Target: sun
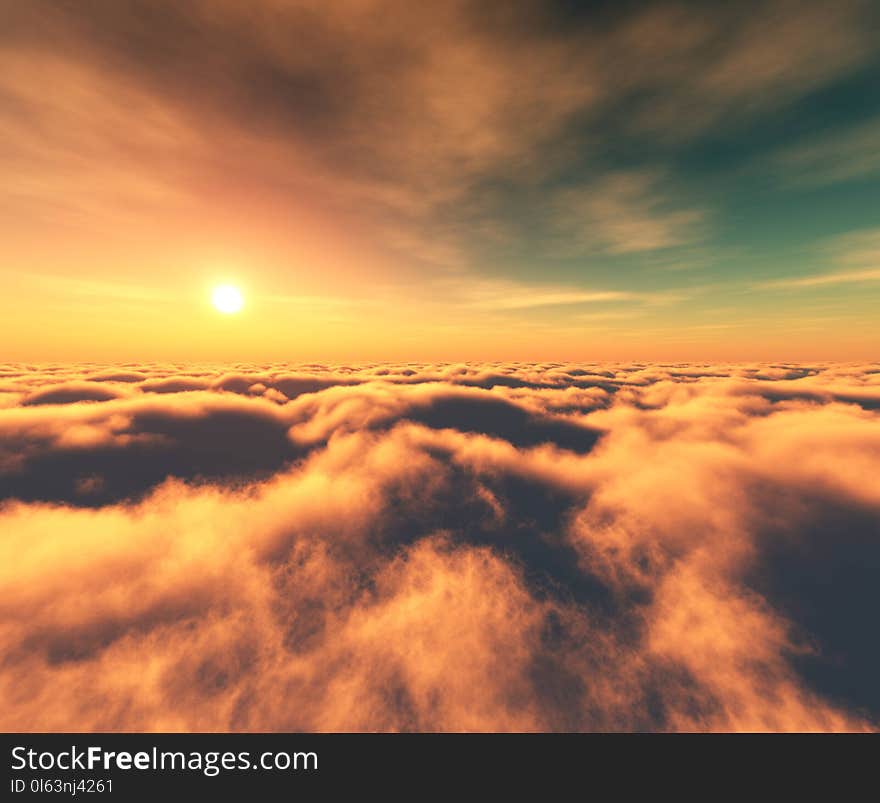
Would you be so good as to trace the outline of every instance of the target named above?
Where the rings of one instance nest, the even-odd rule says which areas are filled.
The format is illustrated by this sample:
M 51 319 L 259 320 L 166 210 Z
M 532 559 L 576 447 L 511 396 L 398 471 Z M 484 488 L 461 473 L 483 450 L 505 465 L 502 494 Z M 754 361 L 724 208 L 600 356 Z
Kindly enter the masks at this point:
M 212 292 L 212 302 L 215 308 L 220 312 L 226 314 L 233 314 L 239 312 L 242 308 L 244 304 L 244 300 L 240 291 L 232 285 L 224 284 L 215 287 Z

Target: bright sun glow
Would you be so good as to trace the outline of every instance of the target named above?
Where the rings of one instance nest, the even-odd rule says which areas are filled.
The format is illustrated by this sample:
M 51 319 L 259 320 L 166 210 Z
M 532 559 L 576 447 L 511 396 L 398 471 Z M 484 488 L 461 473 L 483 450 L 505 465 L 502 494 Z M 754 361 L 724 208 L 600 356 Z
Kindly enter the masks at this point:
M 244 301 L 240 292 L 236 287 L 229 285 L 221 285 L 214 288 L 212 295 L 212 302 L 216 309 L 225 314 L 231 314 L 239 312 L 243 306 Z

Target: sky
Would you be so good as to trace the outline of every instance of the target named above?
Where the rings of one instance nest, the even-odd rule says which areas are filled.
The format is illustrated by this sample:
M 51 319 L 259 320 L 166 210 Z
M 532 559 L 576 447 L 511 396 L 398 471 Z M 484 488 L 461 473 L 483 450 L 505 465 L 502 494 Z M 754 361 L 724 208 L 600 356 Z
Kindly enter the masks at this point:
M 5 360 L 46 361 L 694 360 L 872 360 L 880 344 L 880 21 L 876 4 L 857 0 L 688 3 L 358 0 L 321 1 L 0 0 L 0 310 Z M 246 304 L 238 315 L 222 316 L 210 306 L 211 289 L 224 282 L 240 288 Z

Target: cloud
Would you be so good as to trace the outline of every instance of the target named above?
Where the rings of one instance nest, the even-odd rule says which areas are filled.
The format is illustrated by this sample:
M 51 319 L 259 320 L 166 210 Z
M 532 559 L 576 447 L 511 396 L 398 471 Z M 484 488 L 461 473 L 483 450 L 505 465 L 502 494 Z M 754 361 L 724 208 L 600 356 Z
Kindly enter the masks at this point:
M 828 184 L 855 179 L 864 179 L 875 175 L 880 169 L 880 120 L 873 119 L 868 121 L 788 147 L 775 155 L 773 160 L 783 179 L 797 184 L 816 185 Z
M 674 140 L 695 137 L 709 130 L 735 126 L 765 111 L 782 108 L 851 73 L 870 60 L 875 37 L 870 24 L 870 4 L 860 0 L 839 3 L 783 0 L 770 3 L 747 3 L 724 9 L 691 10 L 680 6 L 659 4 L 630 20 L 628 30 L 635 47 L 653 47 L 655 56 L 645 55 L 622 74 L 646 94 L 631 115 L 631 126 Z
M 533 307 L 599 303 L 613 301 L 630 300 L 636 296 L 632 293 L 617 291 L 581 291 L 569 289 L 542 288 L 536 287 L 531 288 L 520 286 L 515 289 L 519 292 L 489 293 L 483 295 L 480 301 L 474 302 L 475 306 L 485 307 L 497 310 L 513 310 Z
M 660 184 L 670 166 L 642 144 L 715 134 L 802 98 L 869 63 L 876 49 L 866 3 L 777 1 L 708 9 L 663 3 L 595 12 L 595 18 L 560 18 L 559 8 L 527 0 L 499 10 L 466 0 L 418 6 L 398 0 L 327 3 L 264 0 L 248 10 L 223 0 L 191 4 L 160 2 L 61 4 L 36 0 L 7 10 L 0 61 L 0 130 L 5 138 L 2 203 L 10 236 L 44 231 L 47 221 L 68 228 L 90 247 L 125 230 L 123 253 L 149 248 L 153 268 L 175 278 L 181 250 L 202 254 L 219 241 L 224 251 L 267 254 L 267 262 L 287 260 L 290 254 L 315 267 L 309 286 L 278 287 L 278 295 L 333 299 L 334 284 L 314 277 L 370 277 L 369 286 L 418 276 L 426 266 L 481 275 L 486 243 L 499 232 L 524 231 L 517 211 L 527 197 L 549 221 L 544 253 L 555 253 L 557 235 L 571 236 L 576 249 L 621 255 L 650 253 L 703 239 L 710 211 Z M 52 277 L 80 299 L 111 297 L 133 304 L 174 301 L 143 282 L 144 269 L 119 258 L 104 266 L 87 254 L 79 278 Z M 617 171 L 597 143 L 616 140 L 638 159 Z M 157 247 L 156 240 L 175 242 L 175 254 Z
M 59 384 L 50 385 L 26 396 L 21 403 L 25 405 L 64 404 L 91 401 L 105 401 L 125 395 L 124 393 L 111 388 L 91 385 L 86 382 L 67 382 Z
M 174 155 L 190 153 L 202 167 L 213 150 L 204 139 L 206 122 L 219 128 L 223 143 L 247 140 L 259 156 L 280 158 L 281 175 L 319 185 L 321 195 L 329 191 L 321 175 L 335 174 L 355 201 L 367 185 L 373 200 L 408 210 L 461 192 L 480 173 L 529 159 L 532 148 L 557 132 L 571 114 L 588 104 L 595 92 L 572 61 L 576 44 L 522 35 L 500 36 L 479 22 L 471 4 L 458 2 L 428 8 L 390 0 L 378 3 L 347 2 L 331 8 L 306 0 L 296 3 L 265 2 L 259 14 L 246 12 L 220 0 L 188 8 L 161 2 L 146 25 L 141 8 L 99 2 L 90 14 L 46 4 L 17 10 L 9 34 L 20 46 L 9 57 L 8 83 L 40 130 L 75 97 L 94 111 L 74 117 L 80 125 L 57 137 L 55 155 L 77 155 L 98 145 L 116 121 L 112 106 L 99 98 L 118 96 L 142 110 L 142 132 L 126 156 L 170 157 L 172 170 L 146 179 L 134 158 L 120 164 L 139 178 L 128 183 L 133 190 L 163 194 L 199 176 L 177 172 Z M 69 91 L 63 96 L 34 98 L 14 68 L 23 50 L 44 48 L 48 37 L 54 42 L 53 59 L 41 59 L 41 69 Z M 250 165 L 253 177 L 273 184 L 269 165 Z M 217 154 L 236 175 L 243 171 L 231 151 Z M 35 158 L 21 142 L 21 159 Z M 113 151 L 126 150 L 114 140 Z
M 769 289 L 776 288 L 805 288 L 880 281 L 880 270 L 877 266 L 880 262 L 880 230 L 870 229 L 850 233 L 840 236 L 825 244 L 824 252 L 830 259 L 846 269 L 806 276 L 788 278 L 760 283 L 756 287 Z
M 766 289 L 779 288 L 796 288 L 815 287 L 831 285 L 880 281 L 880 268 L 866 270 L 833 272 L 796 278 L 778 280 L 760 283 L 757 287 Z
M 496 278 L 472 279 L 443 277 L 431 281 L 431 288 L 448 299 L 455 310 L 481 310 L 486 312 L 503 314 L 548 307 L 563 307 L 583 305 L 593 307 L 610 305 L 619 309 L 611 312 L 592 313 L 590 317 L 626 317 L 636 314 L 646 306 L 672 303 L 683 300 L 693 293 L 693 289 L 664 291 L 629 291 L 610 289 L 586 289 L 574 284 L 539 283 Z
M 656 251 L 693 242 L 701 238 L 700 225 L 705 216 L 702 210 L 678 207 L 658 185 L 662 183 L 659 176 L 646 172 L 618 172 L 602 177 L 582 188 L 560 192 L 555 199 L 557 210 L 556 223 L 565 233 L 566 248 L 579 248 L 583 250 L 598 250 L 613 254 L 623 254 Z
M 880 706 L 874 680 L 880 668 L 870 614 L 880 601 L 871 568 L 877 561 L 880 365 L 618 365 L 548 364 L 179 367 L 167 365 L 7 367 L 2 373 L 16 402 L 0 411 L 0 632 L 0 723 L 9 730 L 875 730 Z M 117 398 L 29 405 L 30 394 L 60 384 L 128 390 Z
M 238 482 L 271 474 L 329 440 L 338 431 L 385 429 L 404 419 L 434 427 L 483 432 L 522 445 L 553 442 L 577 451 L 588 451 L 599 437 L 598 431 L 564 417 L 530 409 L 511 397 L 505 398 L 479 386 L 480 379 L 465 387 L 436 383 L 353 381 L 346 377 L 301 377 L 284 372 L 271 376 L 224 373 L 195 391 L 190 383 L 158 386 L 145 380 L 141 385 L 148 393 L 119 394 L 103 383 L 67 383 L 22 396 L 22 407 L 1 424 L 0 464 L 12 467 L 0 491 L 0 498 L 55 501 L 92 506 L 139 497 L 169 477 L 198 481 Z M 34 405 L 51 407 L 26 413 Z M 87 402 L 116 400 L 99 406 Z M 502 376 L 495 381 L 504 388 Z

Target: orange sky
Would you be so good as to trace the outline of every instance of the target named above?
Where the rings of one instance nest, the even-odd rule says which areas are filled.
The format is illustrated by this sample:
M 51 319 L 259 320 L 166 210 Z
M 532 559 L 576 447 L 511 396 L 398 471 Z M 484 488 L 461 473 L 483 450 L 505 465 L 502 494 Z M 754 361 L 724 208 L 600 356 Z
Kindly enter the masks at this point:
M 343 3 L 294 2 L 163 4 L 150 16 L 138 5 L 95 1 L 85 8 L 37 2 L 0 4 L 6 23 L 0 38 L 0 272 L 4 354 L 13 360 L 201 360 L 724 359 L 872 359 L 880 342 L 876 312 L 880 235 L 871 220 L 871 120 L 840 119 L 834 143 L 820 138 L 803 115 L 817 94 L 869 74 L 877 66 L 861 3 L 813 3 L 798 13 L 785 1 L 755 15 L 650 4 L 631 12 L 596 11 L 567 21 L 561 9 L 525 2 L 495 8 L 458 0 L 424 8 L 393 0 L 348 0 Z M 210 307 L 211 288 L 224 281 L 240 287 L 248 303 L 239 316 L 220 316 Z M 802 120 L 803 137 L 789 148 L 774 144 L 778 120 Z M 717 52 L 705 47 L 723 30 L 729 39 Z

